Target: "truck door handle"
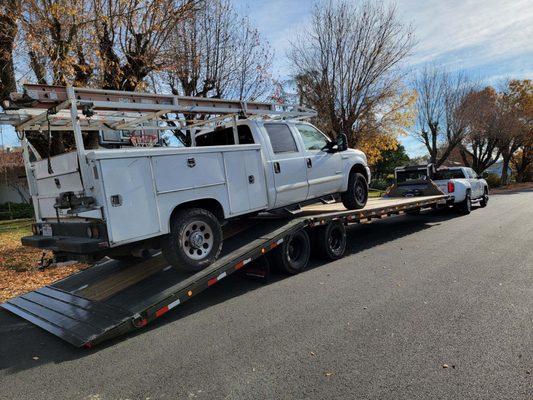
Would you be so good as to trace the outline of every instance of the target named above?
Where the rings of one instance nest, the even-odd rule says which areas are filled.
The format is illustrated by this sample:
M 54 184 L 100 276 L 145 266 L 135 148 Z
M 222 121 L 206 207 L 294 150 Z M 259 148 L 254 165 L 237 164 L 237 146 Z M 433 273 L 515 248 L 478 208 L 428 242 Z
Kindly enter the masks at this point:
M 274 172 L 276 173 L 280 173 L 280 166 L 279 162 L 274 162 L 273 166 L 274 168 Z
M 312 168 L 312 162 L 311 158 L 307 158 L 306 160 L 307 166 L 307 168 Z

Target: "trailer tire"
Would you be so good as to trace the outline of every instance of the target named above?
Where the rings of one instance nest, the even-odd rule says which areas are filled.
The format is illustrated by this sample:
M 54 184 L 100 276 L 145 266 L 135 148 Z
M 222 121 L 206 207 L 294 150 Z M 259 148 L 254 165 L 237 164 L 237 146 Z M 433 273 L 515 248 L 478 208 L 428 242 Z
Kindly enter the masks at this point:
M 300 273 L 307 267 L 309 261 L 311 249 L 309 236 L 307 232 L 303 229 L 286 237 L 282 244 L 272 251 L 272 255 L 271 259 L 277 268 L 286 273 L 293 275 Z
M 221 252 L 222 246 L 222 231 L 221 226 L 218 220 L 210 211 L 200 208 L 189 208 L 180 210 L 173 215 L 170 222 L 170 232 L 162 241 L 162 253 L 168 263 L 172 265 L 175 269 L 188 272 L 197 272 L 204 269 L 215 261 Z
M 360 173 L 355 172 L 351 172 L 349 176 L 348 185 L 347 191 L 341 194 L 341 199 L 343 204 L 346 208 L 351 210 L 364 208 L 367 202 L 368 198 L 368 185 L 364 176 Z
M 343 257 L 346 249 L 346 227 L 342 221 L 332 221 L 326 226 L 322 227 L 317 230 L 316 241 L 319 258 L 329 260 L 337 260 Z

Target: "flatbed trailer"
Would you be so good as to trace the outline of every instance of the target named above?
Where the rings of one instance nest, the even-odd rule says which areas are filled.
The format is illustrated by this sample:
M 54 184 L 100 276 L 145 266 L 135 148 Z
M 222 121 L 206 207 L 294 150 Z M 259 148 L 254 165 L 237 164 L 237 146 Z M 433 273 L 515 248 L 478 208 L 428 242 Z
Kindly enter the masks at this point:
M 370 199 L 366 207 L 360 210 L 346 210 L 341 203 L 315 205 L 304 207 L 300 213 L 293 217 L 261 218 L 249 219 L 240 231 L 225 232 L 223 252 L 220 258 L 206 269 L 194 274 L 180 272 L 169 266 L 161 255 L 156 255 L 149 259 L 134 263 L 112 260 L 102 262 L 50 285 L 11 299 L 0 305 L 5 309 L 44 329 L 77 347 L 90 347 L 109 339 L 139 329 L 228 276 L 246 267 L 255 260 L 276 249 L 300 230 L 315 231 L 334 223 L 343 226 L 371 221 L 405 213 L 415 213 L 421 209 L 438 207 L 449 201 L 449 197 L 441 194 L 428 196 Z

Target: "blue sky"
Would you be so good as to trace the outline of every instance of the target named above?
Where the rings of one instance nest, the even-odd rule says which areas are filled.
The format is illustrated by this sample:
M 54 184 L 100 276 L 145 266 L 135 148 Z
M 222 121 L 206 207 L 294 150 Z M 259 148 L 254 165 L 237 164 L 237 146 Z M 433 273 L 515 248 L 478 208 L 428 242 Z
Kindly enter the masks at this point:
M 415 69 L 427 62 L 443 65 L 450 70 L 465 70 L 476 80 L 489 84 L 497 84 L 508 78 L 533 79 L 533 0 L 396 0 L 399 15 L 402 21 L 412 24 L 415 32 L 417 43 L 412 55 L 406 62 L 406 67 Z M 240 13 L 248 15 L 264 37 L 268 40 L 274 52 L 274 77 L 282 79 L 289 76 L 291 72 L 286 56 L 292 38 L 309 23 L 314 1 L 308 0 L 234 0 L 234 4 Z M 411 155 L 420 155 L 425 153 L 423 146 L 413 138 L 403 138 L 403 142 Z M 7 145 L 16 143 L 15 135 L 4 127 L 4 139 Z
M 533 0 L 395 0 L 400 19 L 407 24 L 412 24 L 418 44 L 404 67 L 414 69 L 428 62 L 445 66 L 449 71 L 464 70 L 475 80 L 487 84 L 497 84 L 508 78 L 533 79 Z M 286 57 L 286 53 L 295 34 L 309 23 L 314 1 L 304 0 L 243 0 L 235 2 L 240 11 L 249 15 L 265 38 L 269 41 L 275 53 L 274 62 L 274 75 L 283 78 L 291 73 Z M 410 155 L 422 155 L 426 153 L 424 146 L 412 137 L 401 138 Z M 360 0 L 353 0 L 354 4 Z

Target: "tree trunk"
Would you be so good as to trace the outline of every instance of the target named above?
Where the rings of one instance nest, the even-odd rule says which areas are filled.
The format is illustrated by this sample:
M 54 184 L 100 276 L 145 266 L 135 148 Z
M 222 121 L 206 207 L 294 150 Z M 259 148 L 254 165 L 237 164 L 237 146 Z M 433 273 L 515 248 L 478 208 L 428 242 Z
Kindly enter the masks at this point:
M 18 2 L 14 1 L 8 6 L 5 6 L 7 12 L 0 16 L 0 101 L 8 98 L 10 93 L 16 91 L 16 82 L 14 68 L 13 57 L 14 42 L 17 32 L 17 23 L 18 15 L 16 12 Z
M 502 166 L 501 181 L 502 185 L 507 185 L 510 177 L 508 175 L 508 171 L 510 160 L 510 155 L 504 155 L 503 158 Z

